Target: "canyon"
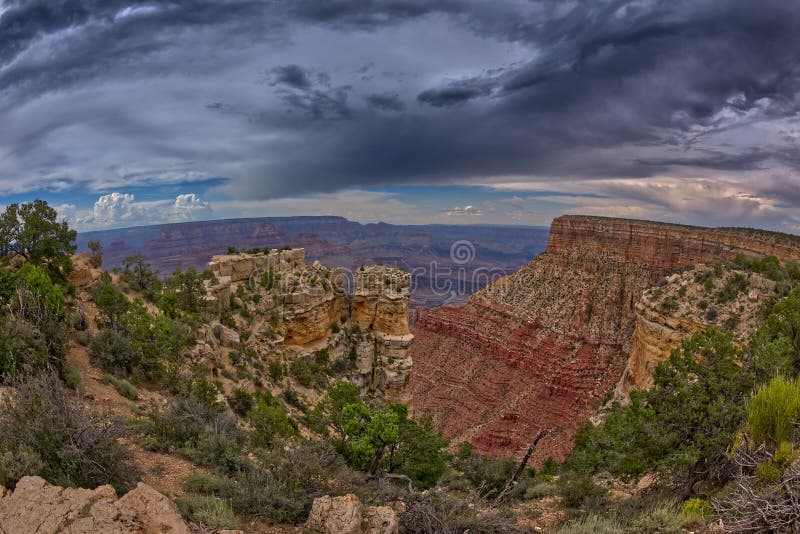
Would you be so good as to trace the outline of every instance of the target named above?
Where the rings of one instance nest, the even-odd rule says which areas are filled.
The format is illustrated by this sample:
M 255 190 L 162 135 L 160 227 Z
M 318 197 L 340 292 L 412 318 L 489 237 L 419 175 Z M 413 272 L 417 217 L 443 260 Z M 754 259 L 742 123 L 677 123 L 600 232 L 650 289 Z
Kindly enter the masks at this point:
M 103 266 L 109 271 L 126 257 L 140 252 L 163 275 L 167 275 L 177 268 L 202 270 L 215 254 L 222 254 L 230 245 L 240 249 L 287 246 L 304 249 L 308 260 L 354 271 L 362 265 L 379 264 L 400 268 L 411 274 L 410 295 L 412 308 L 437 306 L 447 303 L 464 303 L 469 296 L 494 278 L 514 272 L 543 250 L 547 239 L 547 228 L 474 225 L 423 225 L 361 224 L 342 217 L 328 216 L 300 216 L 296 217 L 269 217 L 177 223 L 79 233 L 77 240 L 78 251 L 85 250 L 89 240 L 96 240 L 103 245 Z M 453 258 L 453 247 L 460 243 L 467 247 L 467 258 Z
M 648 308 L 642 303 L 643 293 L 668 275 L 704 264 L 732 261 L 739 254 L 758 257 L 772 255 L 783 261 L 800 259 L 800 237 L 740 228 L 701 228 L 665 223 L 587 216 L 560 216 L 553 221 L 546 251 L 517 272 L 475 293 L 464 306 L 447 306 L 422 312 L 413 329 L 415 340 L 410 352 L 414 362 L 413 403 L 415 413 L 431 416 L 454 442 L 470 441 L 477 452 L 495 457 L 521 454 L 540 427 L 551 431 L 540 443 L 531 461 L 538 467 L 548 458 L 562 461 L 571 449 L 575 432 L 617 390 L 621 394 L 633 387 L 646 387 L 653 366 L 689 334 L 709 322 L 702 320 L 674 335 L 676 329 L 656 331 L 648 338 L 642 328 Z M 661 323 L 673 324 L 673 318 L 663 317 Z M 624 373 L 629 383 L 618 386 Z

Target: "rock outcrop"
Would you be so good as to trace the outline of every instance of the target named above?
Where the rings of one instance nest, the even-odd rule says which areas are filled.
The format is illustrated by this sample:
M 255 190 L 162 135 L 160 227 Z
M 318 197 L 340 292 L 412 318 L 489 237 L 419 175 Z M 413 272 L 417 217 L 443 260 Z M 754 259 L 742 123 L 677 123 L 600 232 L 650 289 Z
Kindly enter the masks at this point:
M 259 354 L 285 361 L 326 350 L 330 358 L 341 363 L 340 367 L 348 370 L 345 375 L 361 387 L 363 392 L 391 402 L 409 403 L 411 399 L 410 379 L 412 362 L 409 352 L 413 339 L 408 327 L 409 275 L 401 270 L 384 266 L 364 266 L 352 274 L 342 270 L 332 270 L 317 262 L 306 264 L 303 248 L 256 254 L 233 254 L 213 257 L 207 268 L 217 279 L 207 284 L 208 299 L 217 303 L 221 311 L 232 305 L 253 319 L 247 324 L 239 322 Z M 210 325 L 195 350 L 195 355 L 211 354 L 220 347 L 239 347 L 239 335 L 218 322 Z
M 92 490 L 76 488 L 63 488 L 51 485 L 39 477 L 22 477 L 13 492 L 5 492 L 0 489 L 0 534 L 33 534 L 58 532 L 65 534 L 189 534 L 189 529 L 181 518 L 175 505 L 164 496 L 145 484 L 139 483 L 137 487 L 118 499 L 112 486 L 102 486 Z
M 646 290 L 636 305 L 635 316 L 635 325 L 629 359 L 616 391 L 618 400 L 625 401 L 629 392 L 634 389 L 646 389 L 652 385 L 655 365 L 668 358 L 673 349 L 680 347 L 680 342 L 711 325 L 723 327 L 731 331 L 736 342 L 744 344 L 762 322 L 761 308 L 767 299 L 775 296 L 776 283 L 760 275 L 721 266 L 716 268 L 701 263 L 693 269 L 671 275 L 665 279 L 663 284 Z
M 102 273 L 102 269 L 94 267 L 91 263 L 91 255 L 87 252 L 71 256 L 73 266 L 68 276 L 68 280 L 77 288 L 81 288 L 86 287 L 99 280 Z
M 637 326 L 637 306 L 644 291 L 672 271 L 690 268 L 697 263 L 733 260 L 738 253 L 753 256 L 776 255 L 780 260 L 800 259 L 800 237 L 743 229 L 710 229 L 642 221 L 566 215 L 553 220 L 547 251 L 515 274 L 507 276 L 472 296 L 465 307 L 443 307 L 422 313 L 414 326 L 415 342 L 410 352 L 414 360 L 413 406 L 416 412 L 432 416 L 454 442 L 470 441 L 478 452 L 492 456 L 520 455 L 540 426 L 554 431 L 540 443 L 532 461 L 536 466 L 549 456 L 561 460 L 571 450 L 574 433 L 612 391 L 625 370 L 634 345 L 644 341 L 633 336 Z
M 338 497 L 323 496 L 315 499 L 305 526 L 308 531 L 323 534 L 399 534 L 399 519 L 396 512 L 391 508 L 386 506 L 374 507 L 364 507 L 356 495 L 350 494 Z

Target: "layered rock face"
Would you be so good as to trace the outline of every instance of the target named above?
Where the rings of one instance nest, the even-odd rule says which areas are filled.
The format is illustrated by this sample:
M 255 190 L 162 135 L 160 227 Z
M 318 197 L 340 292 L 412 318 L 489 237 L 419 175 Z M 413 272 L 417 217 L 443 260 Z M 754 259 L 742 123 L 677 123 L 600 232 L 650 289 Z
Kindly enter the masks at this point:
M 357 346 L 359 372 L 363 386 L 384 391 L 387 401 L 410 404 L 411 400 L 410 378 L 413 363 L 409 350 L 415 337 L 409 332 L 408 317 L 409 285 L 410 276 L 405 272 L 380 266 L 371 266 L 355 272 L 355 289 L 352 306 L 352 318 L 361 330 L 372 334 L 361 338 Z M 370 372 L 377 367 L 381 369 L 381 373 Z
M 552 221 L 547 253 L 557 254 L 576 246 L 591 244 L 603 250 L 613 251 L 629 262 L 646 264 L 652 268 L 664 270 L 682 269 L 695 264 L 731 260 L 739 253 L 749 256 L 776 256 L 781 262 L 797 259 L 800 248 L 800 237 L 786 234 L 741 228 L 709 228 L 645 221 L 589 216 L 561 216 Z
M 418 413 L 429 414 L 455 442 L 470 441 L 477 452 L 491 456 L 507 456 L 523 452 L 540 426 L 550 430 L 561 429 L 542 439 L 532 460 L 536 466 L 549 457 L 561 460 L 571 448 L 573 434 L 615 384 L 625 367 L 626 353 L 632 331 L 631 311 L 641 292 L 651 283 L 654 273 L 638 264 L 628 264 L 611 254 L 588 248 L 570 250 L 567 254 L 543 254 L 514 275 L 505 278 L 473 296 L 466 306 L 441 308 L 424 313 L 415 325 L 413 404 Z
M 207 268 L 216 276 L 216 282 L 207 284 L 208 298 L 217 301 L 222 309 L 232 303 L 254 318 L 249 330 L 251 342 L 255 342 L 260 353 L 286 360 L 311 354 L 326 349 L 333 360 L 349 360 L 353 365 L 347 376 L 362 388 L 362 392 L 393 402 L 409 403 L 411 399 L 410 380 L 412 362 L 409 352 L 413 339 L 408 327 L 409 275 L 401 270 L 383 266 L 362 267 L 349 280 L 344 271 L 329 269 L 318 262 L 307 266 L 303 248 L 258 254 L 239 254 L 214 256 Z M 220 346 L 237 346 L 239 341 L 230 328 L 217 323 L 210 326 L 197 352 L 212 352 Z
M 800 243 L 791 236 L 740 229 L 707 229 L 652 222 L 566 215 L 553 220 L 547 251 L 514 275 L 508 276 L 472 296 L 466 306 L 440 308 L 422 313 L 415 325 L 413 404 L 416 412 L 430 415 L 455 442 L 470 441 L 478 452 L 494 457 L 521 454 L 540 426 L 553 431 L 540 443 L 532 461 L 537 466 L 548 457 L 563 459 L 572 447 L 573 434 L 596 409 L 622 376 L 634 345 L 645 342 L 633 336 L 637 326 L 636 308 L 644 291 L 673 270 L 686 269 L 698 263 L 733 259 L 739 253 L 754 256 L 775 255 L 783 260 L 800 258 Z

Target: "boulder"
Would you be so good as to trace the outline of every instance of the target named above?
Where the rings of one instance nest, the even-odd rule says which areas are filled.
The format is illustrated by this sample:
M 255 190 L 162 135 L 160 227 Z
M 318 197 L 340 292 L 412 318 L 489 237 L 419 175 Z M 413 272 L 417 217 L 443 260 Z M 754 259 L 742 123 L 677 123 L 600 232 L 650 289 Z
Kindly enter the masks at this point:
M 145 532 L 177 534 L 189 532 L 178 511 L 177 507 L 169 499 L 146 484 L 140 482 L 135 489 L 127 493 L 117 501 L 116 506 L 120 511 L 126 514 L 132 514 L 144 528 Z
M 387 506 L 365 507 L 353 493 L 338 497 L 323 496 L 315 499 L 305 527 L 310 532 L 326 534 L 399 534 L 399 516 L 395 510 Z
M 174 534 L 189 534 L 189 530 L 172 502 L 152 488 L 142 483 L 118 500 L 112 486 L 105 485 L 92 490 L 80 488 L 63 488 L 51 485 L 41 478 L 28 476 L 19 480 L 14 491 L 0 498 L 0 533 L 30 534 L 46 532 L 57 532 L 65 534 L 139 534 L 143 533 Z
M 240 343 L 240 335 L 234 330 L 225 326 L 220 323 L 214 323 L 212 326 L 212 332 L 216 338 L 223 347 L 234 348 L 238 348 Z
M 361 534 L 362 510 L 362 504 L 354 494 L 349 494 L 337 497 L 324 496 L 315 499 L 305 527 L 312 532 L 328 534 Z
M 391 507 L 385 506 L 379 506 L 375 507 L 368 507 L 364 513 L 364 532 L 367 534 L 399 534 L 399 518 L 397 513 Z

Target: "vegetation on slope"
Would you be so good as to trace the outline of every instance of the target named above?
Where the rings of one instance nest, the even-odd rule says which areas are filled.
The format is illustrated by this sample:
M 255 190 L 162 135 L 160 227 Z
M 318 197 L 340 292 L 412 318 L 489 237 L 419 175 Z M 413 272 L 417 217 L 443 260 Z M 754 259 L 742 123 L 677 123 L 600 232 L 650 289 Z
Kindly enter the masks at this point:
M 289 364 L 262 354 L 252 336 L 274 339 L 281 316 L 254 317 L 248 306 L 276 287 L 277 275 L 268 270 L 254 289 L 241 287 L 229 308 L 219 309 L 206 299 L 206 285 L 215 282 L 210 274 L 178 270 L 162 280 L 141 255 L 128 258 L 115 276 L 103 273 L 90 289 L 97 318 L 82 315 L 68 281 L 74 234 L 44 202 L 9 207 L 0 219 L 0 385 L 9 388 L 13 401 L 0 400 L 0 483 L 11 488 L 22 475 L 38 474 L 59 485 L 91 487 L 109 483 L 124 492 L 139 477 L 131 452 L 133 447 L 179 456 L 197 467 L 186 480 L 180 508 L 186 518 L 210 528 L 238 528 L 251 517 L 286 523 L 303 522 L 316 495 L 355 493 L 367 504 L 405 502 L 401 523 L 404 532 L 526 532 L 526 520 L 553 506 L 567 515 L 561 532 L 676 532 L 721 518 L 734 531 L 770 531 L 800 524 L 794 503 L 800 493 L 800 470 L 795 464 L 800 448 L 800 297 L 800 269 L 770 259 L 736 258 L 736 269 L 759 273 L 776 282 L 777 296 L 763 309 L 764 323 L 745 343 L 737 343 L 725 328 L 711 327 L 684 342 L 656 371 L 653 389 L 632 394 L 629 406 L 614 406 L 599 426 L 587 425 L 577 436 L 574 452 L 562 466 L 549 461 L 539 471 L 525 468 L 503 503 L 494 503 L 519 465 L 514 459 L 492 460 L 475 455 L 467 443 L 452 449 L 430 419 L 410 417 L 407 407 L 363 398 L 356 386 L 342 379 L 353 367 L 354 357 L 333 361 L 325 348 Z M 93 412 L 80 396 L 80 376 L 65 363 L 72 341 L 84 345 L 99 374 L 131 408 L 128 421 Z M 196 364 L 187 356 L 200 331 L 214 319 L 237 331 L 241 341 L 220 361 Z M 714 300 L 734 298 L 747 288 L 733 275 L 713 291 Z M 363 334 L 343 316 L 332 333 L 359 337 Z M 646 492 L 630 490 L 644 476 L 656 480 Z M 93 243 L 91 265 L 102 265 L 102 247 Z M 154 395 L 165 402 L 146 403 Z

